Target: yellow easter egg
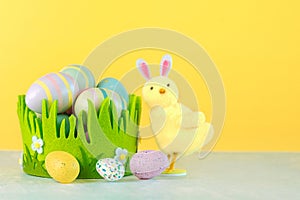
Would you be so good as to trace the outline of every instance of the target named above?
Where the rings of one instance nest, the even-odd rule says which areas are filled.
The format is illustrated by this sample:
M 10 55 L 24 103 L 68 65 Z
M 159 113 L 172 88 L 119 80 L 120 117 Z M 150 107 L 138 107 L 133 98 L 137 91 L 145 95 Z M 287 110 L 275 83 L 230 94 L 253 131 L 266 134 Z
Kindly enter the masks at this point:
M 76 158 L 72 155 L 66 152 L 62 151 L 53 151 L 46 156 L 45 163 L 48 174 L 55 180 L 58 182 L 63 183 L 70 183 L 74 181 L 77 177 L 78 176 L 80 171 L 80 167 L 78 162 Z

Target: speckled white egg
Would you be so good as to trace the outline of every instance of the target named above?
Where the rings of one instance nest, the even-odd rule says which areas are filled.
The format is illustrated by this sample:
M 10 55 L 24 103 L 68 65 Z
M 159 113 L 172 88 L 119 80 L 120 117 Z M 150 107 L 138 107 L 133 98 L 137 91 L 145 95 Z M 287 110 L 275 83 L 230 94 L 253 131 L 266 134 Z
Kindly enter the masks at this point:
M 116 79 L 111 77 L 109 77 L 100 81 L 97 85 L 98 88 L 101 88 L 110 90 L 116 92 L 118 94 L 128 103 L 129 99 L 128 98 L 128 93 L 122 83 Z
M 58 113 L 62 113 L 69 109 L 72 105 L 72 104 L 79 92 L 78 84 L 74 80 L 73 78 L 68 75 L 61 73 L 50 73 L 42 77 L 37 80 L 31 85 L 26 94 L 26 99 L 25 97 L 26 104 L 31 110 L 37 113 L 42 113 L 42 102 L 44 99 L 48 100 L 49 106 L 56 100 L 58 101 Z
M 96 169 L 97 171 L 105 180 L 110 181 L 115 181 L 119 180 L 123 177 L 125 173 L 125 169 L 122 163 L 112 158 L 103 158 L 105 159 L 100 159 L 96 164 Z
M 137 153 L 131 158 L 130 163 L 130 169 L 133 174 L 140 179 L 145 180 L 150 179 L 161 174 L 169 165 L 169 161 L 167 156 L 163 153 L 159 151 L 149 150 L 145 150 L 147 151 L 142 151 Z
M 73 65 L 69 65 L 63 68 L 60 72 L 68 75 L 72 77 L 78 84 L 80 92 L 88 88 L 95 87 L 95 80 L 93 75 L 91 71 L 86 67 L 82 65 L 78 65 L 74 64 Z

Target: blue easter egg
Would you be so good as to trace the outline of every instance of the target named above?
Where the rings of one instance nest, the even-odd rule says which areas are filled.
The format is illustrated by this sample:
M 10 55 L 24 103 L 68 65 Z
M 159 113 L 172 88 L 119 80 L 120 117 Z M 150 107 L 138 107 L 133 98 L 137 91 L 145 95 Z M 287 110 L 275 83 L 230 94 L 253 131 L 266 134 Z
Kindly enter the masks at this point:
M 80 92 L 88 88 L 95 87 L 95 80 L 93 75 L 91 71 L 86 67 L 81 65 L 77 65 L 73 64 L 74 65 L 69 65 L 63 68 L 60 72 L 68 75 L 72 77 L 78 84 Z
M 115 92 L 119 94 L 122 98 L 126 100 L 127 104 L 129 100 L 128 95 L 128 93 L 122 83 L 116 79 L 109 77 L 111 78 L 106 78 L 100 81 L 97 86 L 98 88 L 107 89 Z

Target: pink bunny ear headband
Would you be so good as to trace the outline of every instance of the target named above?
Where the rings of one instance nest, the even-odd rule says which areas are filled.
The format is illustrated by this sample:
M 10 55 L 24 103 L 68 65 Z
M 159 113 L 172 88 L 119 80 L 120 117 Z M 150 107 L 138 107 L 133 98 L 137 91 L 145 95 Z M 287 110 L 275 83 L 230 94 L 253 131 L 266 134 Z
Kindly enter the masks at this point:
M 163 55 L 160 65 L 160 75 L 163 76 L 167 77 L 172 67 L 172 57 L 169 55 L 165 55 L 164 57 Z M 151 79 L 151 74 L 147 63 L 143 59 L 139 59 L 136 61 L 136 65 L 139 71 L 142 75 L 147 81 Z

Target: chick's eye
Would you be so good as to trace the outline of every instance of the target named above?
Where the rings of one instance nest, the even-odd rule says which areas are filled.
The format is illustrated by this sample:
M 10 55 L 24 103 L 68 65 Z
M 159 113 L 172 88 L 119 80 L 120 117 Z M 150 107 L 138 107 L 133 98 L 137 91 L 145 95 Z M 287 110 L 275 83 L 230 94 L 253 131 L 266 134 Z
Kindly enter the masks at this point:
M 171 85 L 168 83 L 167 86 L 168 87 Z
M 153 87 L 151 85 L 150 90 L 153 90 Z

